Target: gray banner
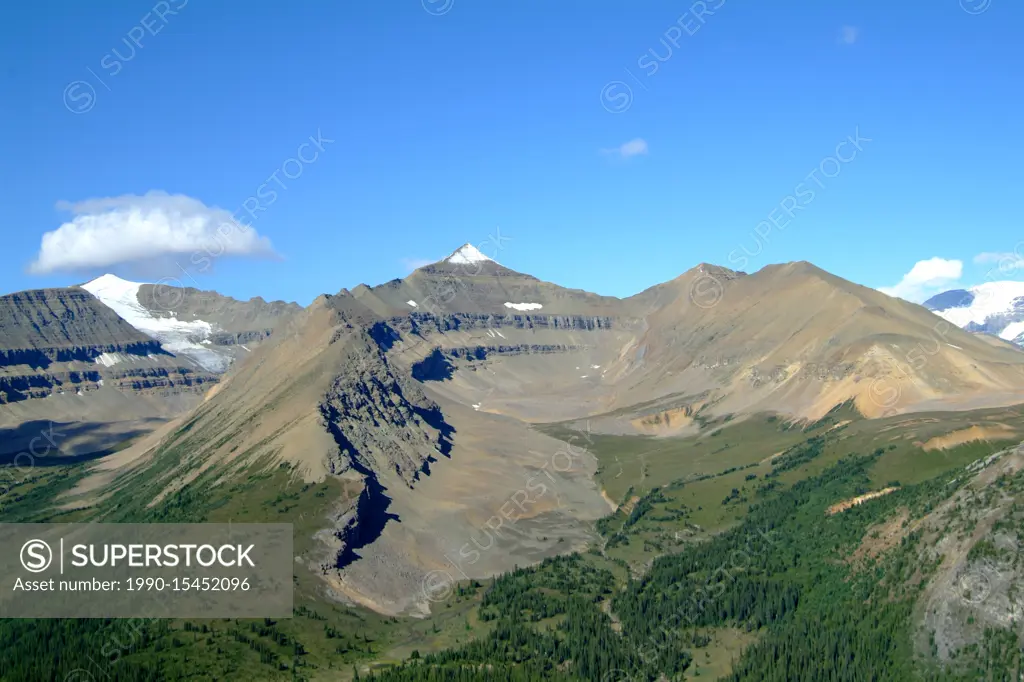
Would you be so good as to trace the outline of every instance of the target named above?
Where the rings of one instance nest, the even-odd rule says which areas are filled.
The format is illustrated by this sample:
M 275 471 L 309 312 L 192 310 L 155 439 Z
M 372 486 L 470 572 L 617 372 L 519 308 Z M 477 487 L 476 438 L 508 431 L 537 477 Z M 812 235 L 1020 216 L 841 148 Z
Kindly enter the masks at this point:
M 291 524 L 0 524 L 0 618 L 204 618 L 291 617 L 293 601 L 293 530 Z

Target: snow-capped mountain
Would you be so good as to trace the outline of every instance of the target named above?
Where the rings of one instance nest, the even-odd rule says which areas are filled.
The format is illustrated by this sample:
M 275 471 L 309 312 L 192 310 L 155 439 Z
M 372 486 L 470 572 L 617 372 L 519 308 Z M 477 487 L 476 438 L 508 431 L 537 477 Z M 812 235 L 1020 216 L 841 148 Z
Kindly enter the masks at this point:
M 1024 345 L 1024 282 L 1012 281 L 986 282 L 969 288 L 943 292 L 925 301 L 923 305 L 945 319 L 969 331 L 991 334 L 1019 345 Z
M 141 304 L 139 294 L 142 284 L 125 280 L 110 274 L 106 274 L 81 286 L 136 329 L 159 341 L 164 350 L 175 355 L 182 354 L 192 359 L 205 369 L 214 372 L 224 372 L 231 363 L 231 356 L 207 348 L 214 328 L 210 322 L 200 320 L 186 321 L 177 319 L 174 315 L 159 316 Z
M 497 262 L 484 254 L 471 244 L 467 243 L 462 246 L 447 257 L 442 262 L 465 265 L 482 262 Z
M 244 302 L 210 291 L 131 282 L 108 273 L 81 286 L 136 329 L 160 342 L 162 348 L 169 353 L 190 359 L 207 371 L 218 373 L 226 371 L 232 361 L 250 352 L 252 344 L 258 344 L 270 335 L 272 329 L 301 308 L 296 304 L 277 301 L 269 303 L 258 297 Z

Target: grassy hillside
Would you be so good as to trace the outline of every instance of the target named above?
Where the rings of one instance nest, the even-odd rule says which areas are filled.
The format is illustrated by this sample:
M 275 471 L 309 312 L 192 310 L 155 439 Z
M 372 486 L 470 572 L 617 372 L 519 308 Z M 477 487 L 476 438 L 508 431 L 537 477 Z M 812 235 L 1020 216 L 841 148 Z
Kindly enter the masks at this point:
M 954 663 L 941 667 L 916 651 L 914 641 L 922 626 L 913 614 L 916 601 L 939 566 L 920 564 L 920 554 L 929 542 L 923 534 L 908 533 L 899 544 L 866 565 L 852 560 L 873 536 L 872 529 L 899 513 L 907 524 L 924 516 L 963 485 L 960 470 L 910 486 L 838 514 L 826 514 L 830 506 L 869 490 L 872 470 L 885 453 L 844 457 L 821 472 L 753 505 L 741 523 L 705 542 L 688 544 L 679 552 L 659 557 L 641 578 L 616 580 L 612 571 L 596 567 L 594 555 L 561 558 L 503 577 L 484 597 L 485 613 L 499 624 L 488 637 L 469 645 L 409 661 L 404 667 L 370 676 L 381 681 L 520 679 L 649 680 L 722 674 L 721 649 L 731 646 L 736 662 L 721 679 L 734 681 L 845 680 L 1016 680 L 1024 668 L 1014 631 L 986 631 L 980 645 L 963 649 Z M 1013 478 L 1024 492 L 1024 473 Z

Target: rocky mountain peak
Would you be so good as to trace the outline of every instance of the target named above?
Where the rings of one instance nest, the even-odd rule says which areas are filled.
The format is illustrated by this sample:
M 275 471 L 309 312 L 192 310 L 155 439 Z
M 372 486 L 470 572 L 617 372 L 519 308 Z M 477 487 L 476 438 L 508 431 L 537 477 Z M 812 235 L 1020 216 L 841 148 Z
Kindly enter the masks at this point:
M 136 283 L 125 280 L 113 274 L 107 273 L 79 286 L 90 291 L 94 289 L 101 290 L 115 288 L 124 288 L 132 286 L 136 286 Z
M 497 262 L 485 255 L 469 242 L 460 247 L 441 262 L 464 265 L 485 262 Z
M 677 280 L 681 280 L 688 279 L 693 276 L 709 276 L 718 279 L 728 280 L 735 279 L 745 274 L 745 273 L 732 270 L 723 266 L 716 265 L 711 263 L 702 262 L 678 276 Z

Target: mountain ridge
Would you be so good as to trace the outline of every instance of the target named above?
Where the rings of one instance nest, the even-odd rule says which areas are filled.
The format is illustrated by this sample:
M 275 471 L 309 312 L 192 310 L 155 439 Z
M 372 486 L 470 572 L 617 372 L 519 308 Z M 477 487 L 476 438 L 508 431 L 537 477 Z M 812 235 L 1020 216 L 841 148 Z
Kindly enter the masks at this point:
M 190 410 L 237 358 L 247 355 L 270 336 L 274 327 L 302 308 L 297 305 L 253 299 L 244 303 L 213 292 L 128 281 L 108 274 L 77 286 L 26 291 L 0 296 L 0 431 L 16 435 L 23 424 L 42 420 L 75 424 L 74 429 L 90 437 L 66 442 L 69 452 L 112 447 L 129 435 Z M 21 447 L 19 438 L 12 436 L 0 451 Z
M 430 605 L 417 590 L 422 580 L 489 518 L 497 516 L 507 490 L 515 490 L 563 447 L 534 426 L 555 422 L 586 423 L 593 434 L 667 436 L 698 432 L 703 422 L 768 412 L 810 424 L 843 404 L 852 404 L 867 418 L 929 408 L 940 409 L 1024 401 L 1024 352 L 990 344 L 917 306 L 855 284 L 803 262 L 769 266 L 750 275 L 701 263 L 674 279 L 623 300 L 571 289 L 515 272 L 490 260 L 465 258 L 470 262 L 430 264 L 401 279 L 318 297 L 231 369 L 200 405 L 157 438 L 126 449 L 115 495 L 159 502 L 186 490 L 208 497 L 224 482 L 284 464 L 307 482 L 338 480 L 347 491 L 321 533 L 321 551 L 311 567 L 339 597 L 389 613 L 423 613 Z M 592 480 L 597 460 L 581 449 L 556 477 L 559 493 L 573 504 L 538 503 L 527 515 L 537 534 L 505 538 L 501 549 L 465 571 L 477 578 L 589 543 L 589 522 L 606 514 L 609 506 Z M 572 541 L 559 547 L 553 528 Z

